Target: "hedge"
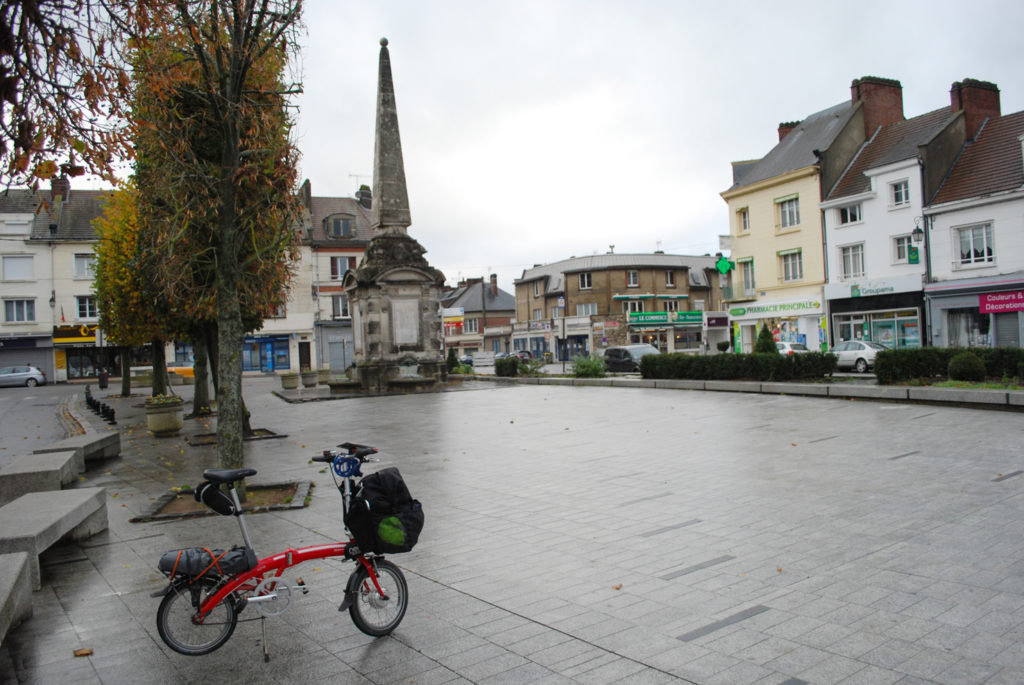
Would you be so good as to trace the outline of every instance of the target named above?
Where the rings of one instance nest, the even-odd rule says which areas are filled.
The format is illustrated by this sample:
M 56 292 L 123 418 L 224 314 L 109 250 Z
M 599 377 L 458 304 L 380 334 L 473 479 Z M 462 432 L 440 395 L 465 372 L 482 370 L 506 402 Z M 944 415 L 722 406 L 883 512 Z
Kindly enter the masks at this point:
M 821 379 L 836 370 L 836 357 L 829 353 L 810 352 L 804 354 L 782 355 L 777 353 L 765 354 L 727 354 L 707 356 L 700 356 L 683 353 L 649 355 L 642 358 L 640 368 L 642 377 L 656 379 L 737 380 L 780 381 Z
M 874 369 L 878 384 L 890 384 L 922 379 L 930 379 L 947 376 L 950 358 L 962 352 L 970 351 L 979 357 L 985 364 L 985 373 L 988 378 L 1019 377 L 1019 370 L 1024 361 L 1024 349 L 1016 348 L 958 348 L 945 348 L 927 347 L 923 348 L 880 351 L 875 360 Z

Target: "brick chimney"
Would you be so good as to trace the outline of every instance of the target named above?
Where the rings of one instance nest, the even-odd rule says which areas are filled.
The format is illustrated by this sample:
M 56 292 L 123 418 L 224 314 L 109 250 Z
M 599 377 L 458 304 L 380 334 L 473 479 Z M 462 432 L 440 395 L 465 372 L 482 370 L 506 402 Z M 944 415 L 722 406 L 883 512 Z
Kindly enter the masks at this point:
M 780 142 L 793 130 L 802 122 L 799 121 L 795 121 L 791 122 L 781 122 L 778 126 L 778 139 Z
M 58 176 L 51 177 L 51 201 L 57 202 L 58 196 L 62 202 L 67 202 L 70 192 L 70 179 L 65 175 Z
M 361 206 L 367 209 L 372 209 L 372 193 L 369 187 L 362 184 L 356 193 L 356 198 Z
M 904 119 L 901 83 L 897 80 L 870 76 L 866 76 L 855 80 L 851 83 L 851 98 L 853 103 L 862 102 L 863 106 L 865 129 L 865 137 L 870 138 L 878 128 Z
M 1000 92 L 996 84 L 972 79 L 965 79 L 952 84 L 950 92 L 951 108 L 953 112 L 965 111 L 966 136 L 973 140 L 986 119 L 1001 117 Z
M 496 297 L 498 294 L 497 274 L 490 274 L 490 290 L 492 297 Z

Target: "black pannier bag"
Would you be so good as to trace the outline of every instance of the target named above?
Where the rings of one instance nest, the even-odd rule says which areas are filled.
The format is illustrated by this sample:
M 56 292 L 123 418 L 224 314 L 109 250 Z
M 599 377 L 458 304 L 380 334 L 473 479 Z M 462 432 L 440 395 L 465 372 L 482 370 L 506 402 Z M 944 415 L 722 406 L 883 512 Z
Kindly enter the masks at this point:
M 345 521 L 362 552 L 396 553 L 412 551 L 424 524 L 424 515 L 421 503 L 413 498 L 397 468 L 389 467 L 364 477 L 358 490 L 352 495 Z
M 158 570 L 173 579 L 181 576 L 196 578 L 205 575 L 220 576 L 231 575 L 248 571 L 256 565 L 255 555 L 245 548 L 237 546 L 228 551 L 196 547 L 168 551 L 162 555 L 158 563 Z

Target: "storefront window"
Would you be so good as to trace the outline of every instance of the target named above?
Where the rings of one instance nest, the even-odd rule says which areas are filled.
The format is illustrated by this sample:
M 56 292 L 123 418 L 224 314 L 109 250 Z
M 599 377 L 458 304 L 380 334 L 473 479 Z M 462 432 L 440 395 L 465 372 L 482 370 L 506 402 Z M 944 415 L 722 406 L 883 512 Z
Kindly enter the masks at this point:
M 988 319 L 987 315 L 982 317 L 978 308 L 969 308 L 951 309 L 947 311 L 948 331 L 948 347 L 965 347 L 984 346 L 988 344 L 987 328 L 985 325 Z
M 915 348 L 920 346 L 920 318 L 918 309 L 896 311 L 868 312 L 844 315 L 835 315 L 833 319 L 834 328 L 837 334 L 836 342 L 855 340 L 875 341 L 892 349 Z

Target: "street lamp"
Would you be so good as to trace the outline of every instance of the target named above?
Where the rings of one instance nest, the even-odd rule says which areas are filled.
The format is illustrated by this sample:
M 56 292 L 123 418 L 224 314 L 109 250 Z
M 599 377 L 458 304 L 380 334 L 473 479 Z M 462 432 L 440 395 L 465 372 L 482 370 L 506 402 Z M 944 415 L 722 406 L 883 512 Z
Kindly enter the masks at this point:
M 924 237 L 924 231 L 921 225 L 922 221 L 922 217 L 917 217 L 914 219 L 915 223 L 915 227 L 911 233 L 911 237 L 914 244 L 919 244 L 923 241 Z

